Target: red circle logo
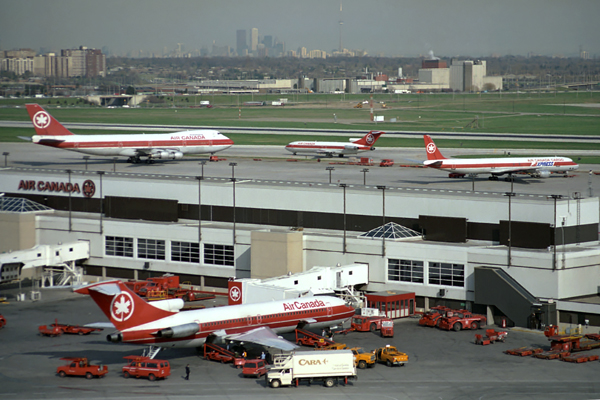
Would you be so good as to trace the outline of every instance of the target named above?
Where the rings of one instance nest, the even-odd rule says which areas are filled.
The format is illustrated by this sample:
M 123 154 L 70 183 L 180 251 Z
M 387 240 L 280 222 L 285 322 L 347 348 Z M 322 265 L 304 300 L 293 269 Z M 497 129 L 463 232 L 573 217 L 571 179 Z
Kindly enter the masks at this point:
M 234 302 L 236 302 L 240 301 L 241 297 L 241 290 L 236 286 L 232 286 L 229 291 L 229 295 L 230 299 Z
M 111 303 L 110 311 L 111 313 L 111 317 L 118 322 L 122 322 L 127 320 L 133 315 L 134 307 L 134 302 L 132 296 L 126 292 L 122 292 L 114 297 Z
M 431 154 L 435 152 L 436 150 L 436 145 L 433 143 L 429 143 L 426 148 L 427 152 Z
M 43 111 L 39 111 L 34 115 L 33 119 L 33 123 L 36 128 L 43 129 L 47 128 L 50 124 L 51 120 L 50 117 L 47 112 Z
M 95 194 L 95 185 L 93 181 L 91 180 L 85 180 L 82 186 L 82 192 L 85 197 L 90 198 Z

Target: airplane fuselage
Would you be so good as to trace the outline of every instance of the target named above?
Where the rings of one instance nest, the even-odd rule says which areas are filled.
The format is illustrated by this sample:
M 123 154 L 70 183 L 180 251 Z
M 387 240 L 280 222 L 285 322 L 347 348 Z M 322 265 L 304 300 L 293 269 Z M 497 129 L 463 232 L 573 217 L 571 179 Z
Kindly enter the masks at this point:
M 45 136 L 35 135 L 32 138 L 33 143 L 92 155 L 105 156 L 137 156 L 140 149 L 147 151 L 154 149 L 178 151 L 183 154 L 190 154 L 213 153 L 229 148 L 233 145 L 233 141 L 215 130 L 193 130 L 166 134 L 81 135 L 55 136 L 43 135 Z
M 229 306 L 179 312 L 173 315 L 131 328 L 122 330 L 120 334 L 122 343 L 168 347 L 197 347 L 202 345 L 206 340 L 208 336 L 220 332 L 228 335 L 245 332 L 251 329 L 266 326 L 278 333 L 292 332 L 301 321 L 308 321 L 304 326 L 319 329 L 339 324 L 353 316 L 354 309 L 346 305 L 343 300 L 335 297 L 319 296 L 320 297 L 301 298 L 264 303 Z M 177 338 L 162 338 L 156 336 L 156 332 L 167 327 L 180 326 L 191 323 L 199 325 L 199 331 L 192 336 Z
M 291 152 L 294 154 L 334 154 L 351 155 L 366 151 L 373 150 L 372 146 L 358 145 L 351 142 L 347 143 L 335 142 L 298 141 L 288 144 L 285 148 L 286 150 Z
M 538 170 L 554 172 L 576 170 L 579 166 L 569 158 L 563 157 L 544 157 L 542 158 L 488 158 L 466 159 L 449 159 L 429 160 L 422 162 L 425 166 L 451 172 L 467 174 L 480 174 L 487 173 L 500 175 L 508 173 L 515 170 Z

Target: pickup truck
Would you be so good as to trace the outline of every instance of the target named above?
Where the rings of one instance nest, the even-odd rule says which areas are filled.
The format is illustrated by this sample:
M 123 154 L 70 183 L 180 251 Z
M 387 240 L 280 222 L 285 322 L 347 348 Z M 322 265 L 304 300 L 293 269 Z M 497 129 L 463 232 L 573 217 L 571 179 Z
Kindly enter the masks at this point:
M 57 367 L 57 373 L 60 377 L 71 376 L 85 376 L 87 379 L 91 379 L 95 377 L 101 378 L 108 373 L 108 366 L 93 365 L 89 364 L 87 358 L 81 358 L 66 357 L 60 359 L 62 360 L 69 361 L 69 364 L 63 366 Z
M 389 367 L 394 366 L 403 366 L 408 360 L 408 356 L 406 353 L 400 352 L 394 346 L 387 345 L 387 346 L 379 348 L 373 351 L 376 357 L 376 361 L 384 363 Z

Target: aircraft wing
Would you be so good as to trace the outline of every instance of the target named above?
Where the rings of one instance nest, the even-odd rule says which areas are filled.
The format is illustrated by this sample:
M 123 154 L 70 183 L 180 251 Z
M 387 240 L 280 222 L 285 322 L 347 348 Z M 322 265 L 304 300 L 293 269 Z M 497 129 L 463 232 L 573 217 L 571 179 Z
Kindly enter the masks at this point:
M 44 138 L 46 139 L 41 139 L 37 142 L 38 144 L 49 145 L 56 145 L 65 142 L 65 140 L 58 139 L 54 139 Z
M 243 333 L 228 335 L 223 339 L 240 342 L 250 342 L 259 344 L 264 346 L 276 348 L 286 351 L 290 351 L 300 347 L 295 344 L 279 336 L 271 329 L 267 327 L 259 327 Z
M 511 168 L 507 167 L 505 168 L 496 168 L 492 171 L 490 171 L 494 174 L 498 175 L 510 173 L 533 173 L 543 168 L 539 167 L 532 167 L 522 168 L 524 167 L 516 168 Z
M 322 154 L 330 157 L 331 156 L 334 154 L 340 153 L 338 152 L 340 151 L 335 151 L 324 149 L 318 149 L 317 152 L 317 154 Z
M 115 329 L 115 327 L 113 323 L 109 322 L 94 322 L 96 323 L 85 324 L 84 327 L 94 328 L 111 329 Z

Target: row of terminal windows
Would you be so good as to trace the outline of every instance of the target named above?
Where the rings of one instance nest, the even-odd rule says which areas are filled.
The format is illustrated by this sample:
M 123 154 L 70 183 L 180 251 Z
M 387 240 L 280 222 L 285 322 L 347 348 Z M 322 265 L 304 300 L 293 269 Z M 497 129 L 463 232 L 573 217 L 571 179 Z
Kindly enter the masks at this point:
M 428 283 L 434 285 L 439 285 L 461 287 L 465 287 L 464 272 L 464 265 L 460 264 L 437 262 L 428 262 Z M 410 260 L 388 259 L 388 281 L 396 281 L 418 283 L 425 283 L 425 276 L 424 261 Z
M 203 249 L 204 249 L 203 260 L 205 264 L 229 266 L 234 266 L 234 247 L 229 245 L 222 245 L 205 243 Z M 200 247 L 198 243 L 177 241 L 171 241 L 171 261 L 195 263 L 199 263 L 201 258 L 200 253 Z M 166 260 L 166 241 L 153 239 L 137 238 L 137 258 L 157 260 Z M 128 237 L 106 236 L 105 245 L 105 255 L 110 256 L 127 257 L 134 258 L 134 238 Z

